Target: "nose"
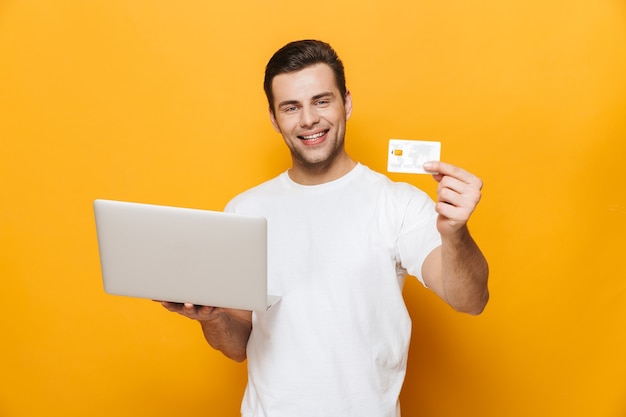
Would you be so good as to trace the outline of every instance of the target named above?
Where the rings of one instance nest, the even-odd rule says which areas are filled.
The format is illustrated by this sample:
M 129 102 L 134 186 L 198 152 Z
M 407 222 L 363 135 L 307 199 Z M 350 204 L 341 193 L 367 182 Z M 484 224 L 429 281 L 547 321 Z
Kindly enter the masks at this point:
M 318 122 L 320 118 L 316 108 L 312 106 L 304 106 L 300 113 L 300 127 L 310 127 L 314 125 Z

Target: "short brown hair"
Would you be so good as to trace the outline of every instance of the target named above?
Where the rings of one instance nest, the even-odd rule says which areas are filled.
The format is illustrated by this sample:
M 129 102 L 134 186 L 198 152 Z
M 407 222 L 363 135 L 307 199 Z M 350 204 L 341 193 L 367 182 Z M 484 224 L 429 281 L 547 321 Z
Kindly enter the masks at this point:
M 274 112 L 274 98 L 272 90 L 272 80 L 278 75 L 286 73 L 298 71 L 313 65 L 320 63 L 327 64 L 332 70 L 334 74 L 336 83 L 343 101 L 347 93 L 344 68 L 343 64 L 334 50 L 330 45 L 324 42 L 316 40 L 301 40 L 288 43 L 276 52 L 271 58 L 266 66 L 264 82 L 264 88 L 271 112 Z

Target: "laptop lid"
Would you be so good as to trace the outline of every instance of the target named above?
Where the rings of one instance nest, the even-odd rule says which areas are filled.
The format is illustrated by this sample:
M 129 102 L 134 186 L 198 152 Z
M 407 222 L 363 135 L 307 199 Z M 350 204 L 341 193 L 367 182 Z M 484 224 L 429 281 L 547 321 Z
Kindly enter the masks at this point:
M 176 302 L 185 302 L 202 305 L 250 310 L 266 310 L 280 298 L 267 295 L 267 222 L 265 218 L 248 216 L 222 212 L 99 199 L 94 201 L 96 227 L 104 290 L 109 294 Z

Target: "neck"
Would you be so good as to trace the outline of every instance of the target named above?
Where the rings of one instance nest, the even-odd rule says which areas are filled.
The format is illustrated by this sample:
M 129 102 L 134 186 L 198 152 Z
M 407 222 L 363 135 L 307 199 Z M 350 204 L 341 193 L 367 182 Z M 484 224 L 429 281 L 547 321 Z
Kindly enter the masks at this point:
M 292 168 L 288 172 L 289 177 L 295 182 L 304 185 L 317 185 L 333 181 L 345 175 L 349 172 L 356 166 L 356 162 L 345 152 L 335 158 L 330 162 L 326 164 L 304 164 L 297 160 L 293 160 Z

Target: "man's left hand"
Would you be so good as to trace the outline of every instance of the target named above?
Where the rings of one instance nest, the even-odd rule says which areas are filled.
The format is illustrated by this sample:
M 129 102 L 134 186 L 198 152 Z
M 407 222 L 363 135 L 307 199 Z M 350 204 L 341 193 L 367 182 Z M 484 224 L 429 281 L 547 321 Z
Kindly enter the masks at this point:
M 482 180 L 476 176 L 458 167 L 444 162 L 436 161 L 432 161 L 424 164 L 424 169 L 432 174 L 434 179 L 439 183 L 437 191 L 438 199 L 436 206 L 436 210 L 439 215 L 437 223 L 437 227 L 441 235 L 451 235 L 465 228 L 468 221 L 481 198 L 481 192 L 483 185 Z

